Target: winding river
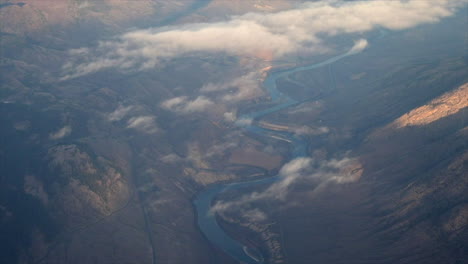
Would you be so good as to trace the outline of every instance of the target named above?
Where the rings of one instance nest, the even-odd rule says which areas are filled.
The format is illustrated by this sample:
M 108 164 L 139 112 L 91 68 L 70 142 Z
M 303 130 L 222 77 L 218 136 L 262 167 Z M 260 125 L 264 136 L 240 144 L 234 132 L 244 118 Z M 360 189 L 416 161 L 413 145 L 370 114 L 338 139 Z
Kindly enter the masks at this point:
M 277 174 L 276 176 L 257 180 L 243 182 L 220 184 L 214 185 L 200 193 L 196 196 L 193 202 L 196 208 L 198 217 L 198 225 L 200 229 L 210 242 L 240 262 L 250 264 L 258 264 L 264 262 L 260 253 L 255 249 L 246 246 L 228 236 L 218 224 L 216 220 L 216 216 L 210 212 L 211 205 L 214 198 L 220 193 L 229 189 L 238 189 L 250 186 L 262 184 L 271 184 L 281 179 Z M 333 57 L 321 62 L 305 66 L 298 67 L 283 71 L 270 73 L 264 81 L 263 86 L 270 96 L 274 104 L 269 108 L 249 113 L 241 116 L 235 124 L 239 127 L 253 133 L 264 136 L 274 136 L 290 143 L 292 147 L 291 160 L 300 157 L 307 156 L 307 142 L 301 138 L 289 132 L 280 132 L 263 128 L 255 125 L 253 122 L 245 122 L 245 120 L 256 120 L 268 114 L 299 104 L 300 102 L 279 91 L 276 84 L 278 80 L 296 72 L 319 68 L 336 62 L 346 57 L 356 54 L 357 53 L 350 51 Z

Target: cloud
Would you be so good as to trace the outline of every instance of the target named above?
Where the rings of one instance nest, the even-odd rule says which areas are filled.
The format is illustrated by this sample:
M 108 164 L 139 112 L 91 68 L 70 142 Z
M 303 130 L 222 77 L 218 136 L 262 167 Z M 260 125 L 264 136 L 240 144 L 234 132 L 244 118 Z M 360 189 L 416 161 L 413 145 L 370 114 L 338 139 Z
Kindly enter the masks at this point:
M 293 128 L 293 132 L 298 135 L 317 135 L 326 134 L 329 132 L 329 128 L 328 127 L 320 126 L 322 127 L 318 127 L 300 126 L 302 127 Z
M 259 222 L 263 221 L 267 219 L 267 215 L 259 209 L 255 208 L 256 209 L 246 210 L 242 212 L 242 217 L 246 218 L 249 222 Z
M 134 106 L 125 106 L 127 107 L 122 106 L 118 106 L 113 112 L 108 114 L 106 118 L 110 121 L 119 121 L 125 117 L 129 112 L 135 108 Z
M 168 109 L 172 109 L 186 102 L 187 101 L 187 97 L 185 96 L 179 96 L 181 97 L 177 97 L 169 99 L 161 103 L 161 106 L 164 108 Z
M 252 118 L 248 118 L 242 117 L 244 118 L 240 118 L 235 121 L 235 124 L 238 126 L 243 127 L 248 126 L 252 124 L 253 120 Z
M 312 113 L 315 111 L 320 110 L 323 106 L 323 102 L 319 101 L 313 101 L 309 102 L 306 102 L 297 106 L 295 106 L 288 108 L 288 114 L 292 115 L 297 114 Z
M 174 97 L 176 98 L 169 99 L 161 103 L 161 107 L 162 107 L 168 110 L 182 114 L 186 114 L 205 111 L 205 110 L 214 105 L 214 104 L 211 100 L 204 96 L 199 96 L 193 100 L 189 100 L 186 96 Z
M 264 190 L 259 192 L 254 192 L 250 194 L 242 196 L 236 200 L 226 201 L 219 201 L 214 204 L 209 213 L 224 212 L 232 208 L 237 209 L 247 206 L 253 202 L 263 200 L 284 200 L 290 192 L 291 187 L 301 181 L 315 182 L 319 187 L 329 183 L 336 183 L 338 184 L 352 182 L 358 180 L 360 175 L 355 173 L 360 168 L 357 161 L 354 159 L 346 157 L 341 159 L 333 159 L 325 161 L 320 161 L 307 157 L 300 157 L 292 160 L 285 164 L 280 170 L 278 175 L 279 179 Z
M 235 121 L 237 117 L 236 118 L 236 113 L 234 112 L 225 112 L 223 115 L 225 121 L 228 122 L 233 122 Z
M 206 152 L 205 155 L 205 157 L 209 158 L 215 156 L 220 156 L 225 155 L 226 152 L 231 149 L 238 147 L 239 143 L 238 140 L 231 140 L 226 137 L 224 138 L 225 141 L 219 144 L 212 145 Z
M 175 153 L 171 153 L 161 157 L 160 161 L 167 164 L 191 163 L 192 167 L 197 168 L 207 168 L 207 163 L 209 163 L 210 159 L 217 158 L 224 156 L 231 150 L 240 146 L 241 140 L 244 135 L 240 130 L 235 130 L 226 134 L 220 139 L 213 142 L 208 146 L 203 143 L 204 147 L 201 146 L 199 142 L 195 141 L 187 143 L 187 151 L 185 156 L 180 156 Z
M 185 159 L 176 154 L 172 153 L 173 154 L 169 154 L 162 157 L 159 159 L 164 163 L 171 164 L 175 164 L 180 162 L 185 161 Z
M 253 98 L 263 93 L 261 86 L 261 78 L 258 73 L 252 72 L 227 82 L 213 83 L 209 83 L 203 86 L 199 91 L 206 93 L 222 91 L 230 90 L 230 93 L 226 94 L 221 99 L 226 102 L 236 102 L 247 99 Z
M 360 39 L 357 41 L 355 41 L 355 43 L 353 47 L 347 52 L 350 54 L 355 54 L 363 51 L 368 45 L 368 41 L 364 39 Z
M 55 140 L 61 139 L 69 135 L 72 131 L 72 130 L 71 126 L 67 126 L 69 125 L 62 127 L 62 128 L 55 132 L 50 134 L 49 137 L 50 139 Z
M 301 157 L 303 158 L 297 158 L 287 163 L 281 168 L 279 172 L 280 180 L 272 185 L 264 192 L 257 195 L 257 198 L 267 198 L 284 199 L 288 191 L 290 186 L 300 177 L 305 175 L 310 172 L 312 162 L 312 158 Z
M 128 120 L 127 124 L 127 128 L 132 128 L 140 131 L 146 133 L 151 134 L 155 133 L 159 130 L 158 129 L 155 123 L 155 117 L 153 116 L 141 116 L 137 117 L 133 117 Z
M 189 101 L 188 100 L 183 108 L 183 112 L 198 112 L 203 111 L 207 108 L 213 106 L 214 104 L 211 100 L 203 96 L 198 96 L 195 100 Z
M 385 28 L 391 30 L 401 30 L 425 23 L 434 23 L 445 17 L 451 16 L 457 9 L 468 2 L 464 0 L 446 0 L 422 1 L 418 0 L 398 1 L 376 0 L 374 1 L 357 1 L 353 2 L 329 1 L 303 4 L 294 9 L 273 13 L 251 13 L 232 17 L 226 21 L 211 23 L 196 23 L 167 27 L 133 31 L 122 35 L 113 40 L 100 42 L 97 47 L 90 49 L 83 48 L 71 51 L 72 61 L 63 66 L 66 74 L 62 79 L 73 78 L 109 68 L 117 68 L 125 71 L 147 69 L 176 57 L 203 52 L 220 52 L 237 56 L 255 56 L 263 58 L 274 59 L 299 52 L 314 54 L 327 52 L 327 37 L 343 34 L 357 34 L 367 32 L 377 28 Z M 366 45 L 365 40 L 359 40 L 353 48 L 353 52 L 360 52 Z
M 294 183 L 304 170 L 307 170 L 310 166 L 312 160 L 309 158 L 297 158 L 285 164 L 281 169 L 279 173 L 280 180 L 276 182 L 271 185 L 265 190 L 261 192 L 254 192 L 248 195 L 241 196 L 239 199 L 232 201 L 219 201 L 214 204 L 210 211 L 212 213 L 225 211 L 231 208 L 239 208 L 249 203 L 260 200 L 267 199 L 284 199 L 284 198 L 288 192 L 288 190 L 292 183 Z

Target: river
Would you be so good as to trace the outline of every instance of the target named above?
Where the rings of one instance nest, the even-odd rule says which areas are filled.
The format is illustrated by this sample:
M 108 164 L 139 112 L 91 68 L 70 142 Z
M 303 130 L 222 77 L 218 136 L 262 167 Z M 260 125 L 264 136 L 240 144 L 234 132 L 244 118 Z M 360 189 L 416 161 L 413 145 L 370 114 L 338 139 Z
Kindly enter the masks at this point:
M 301 138 L 289 132 L 280 132 L 256 126 L 254 122 L 244 122 L 241 120 L 257 120 L 262 117 L 271 113 L 299 104 L 300 102 L 279 91 L 276 84 L 278 79 L 286 77 L 296 72 L 304 71 L 319 68 L 336 62 L 357 53 L 349 51 L 333 57 L 321 62 L 305 66 L 297 67 L 283 71 L 270 73 L 263 83 L 264 88 L 268 93 L 273 103 L 271 107 L 266 109 L 252 112 L 241 116 L 235 124 L 240 128 L 259 135 L 271 137 L 273 135 L 290 142 L 292 147 L 291 160 L 297 158 L 307 156 L 307 142 Z M 240 189 L 249 186 L 264 184 L 271 184 L 281 179 L 277 174 L 276 176 L 258 180 L 233 183 L 225 183 L 214 185 L 200 193 L 196 196 L 193 202 L 196 208 L 198 217 L 198 225 L 200 229 L 210 242 L 237 260 L 244 263 L 251 264 L 256 264 L 263 263 L 263 259 L 258 260 L 250 256 L 246 251 L 246 246 L 228 236 L 218 224 L 216 220 L 216 216 L 210 212 L 211 205 L 214 198 L 220 193 L 229 189 Z M 255 255 L 261 256 L 260 252 L 252 248 L 247 249 Z

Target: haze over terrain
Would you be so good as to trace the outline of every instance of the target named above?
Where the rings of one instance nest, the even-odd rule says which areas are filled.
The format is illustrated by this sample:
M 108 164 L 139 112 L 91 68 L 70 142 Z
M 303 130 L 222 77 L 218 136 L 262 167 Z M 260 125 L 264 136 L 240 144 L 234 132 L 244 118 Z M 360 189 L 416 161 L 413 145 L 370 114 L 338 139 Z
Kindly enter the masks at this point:
M 333 263 L 468 263 L 468 0 L 380 0 L 358 1 L 255 0 L 0 0 L 0 263 L 91 263 L 186 264 L 283 263 L 288 264 Z

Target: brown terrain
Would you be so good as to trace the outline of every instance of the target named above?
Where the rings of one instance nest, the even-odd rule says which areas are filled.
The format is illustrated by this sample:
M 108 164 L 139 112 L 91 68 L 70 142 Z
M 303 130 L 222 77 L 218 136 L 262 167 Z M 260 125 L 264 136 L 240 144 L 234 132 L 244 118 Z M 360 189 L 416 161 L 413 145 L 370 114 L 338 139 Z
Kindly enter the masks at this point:
M 262 249 L 271 263 L 466 263 L 466 240 L 468 233 L 467 189 L 468 185 L 468 155 L 467 148 L 468 136 L 466 124 L 468 113 L 468 83 L 464 83 L 421 106 L 407 112 L 388 124 L 372 131 L 354 151 L 358 161 L 338 174 L 347 175 L 348 182 L 343 184 L 320 184 L 304 181 L 294 187 L 286 200 L 257 202 L 245 208 L 257 208 L 274 216 L 268 219 L 252 219 L 244 212 L 240 215 L 234 211 L 221 215 L 224 228 L 233 236 L 247 244 Z M 316 158 L 324 159 L 328 155 L 316 150 L 311 154 Z M 235 200 L 240 194 L 233 194 L 220 198 L 224 200 Z
M 180 63 L 145 72 L 124 75 L 108 71 L 66 81 L 58 81 L 62 66 L 69 60 L 69 49 L 94 45 L 100 40 L 113 37 L 133 28 L 175 23 L 215 21 L 247 11 L 271 12 L 292 6 L 292 1 L 236 1 L 214 0 L 196 10 L 189 9 L 195 1 L 113 0 L 86 1 L 72 0 L 0 0 L 0 4 L 12 4 L 0 8 L 0 123 L 0 228 L 0 263 L 192 263 L 233 264 L 237 262 L 209 243 L 198 228 L 191 198 L 210 184 L 251 179 L 274 174 L 286 160 L 289 144 L 236 131 L 224 118 L 225 107 L 217 104 L 209 114 L 178 115 L 158 107 L 164 100 L 192 92 L 207 80 L 218 80 L 218 75 L 237 76 L 247 64 L 260 68 L 269 66 L 269 50 L 257 51 L 253 58 L 183 58 Z M 466 263 L 468 211 L 467 195 L 467 111 L 468 91 L 466 58 L 459 56 L 463 41 L 435 43 L 429 61 L 419 60 L 428 56 L 422 47 L 426 39 L 414 40 L 410 34 L 403 33 L 396 37 L 388 36 L 381 50 L 372 50 L 330 67 L 298 73 L 279 82 L 280 90 L 307 102 L 265 117 L 261 126 L 302 133 L 309 142 L 309 155 L 317 161 L 349 155 L 351 162 L 338 172 L 350 180 L 340 184 L 322 184 L 305 180 L 295 185 L 286 200 L 259 201 L 248 211 L 247 218 L 232 214 L 219 215 L 221 224 L 235 238 L 260 249 L 271 263 Z M 269 100 L 253 93 L 247 102 L 240 104 L 240 113 Z M 402 37 L 408 49 L 391 49 Z M 271 212 L 265 220 L 255 208 Z M 143 128 L 131 125 L 143 120 L 149 123 Z M 236 200 L 237 194 L 227 193 L 223 199 Z M 121 117 L 114 112 L 127 107 Z M 419 35 L 432 34 L 419 28 Z
M 258 125 L 270 129 L 290 131 L 294 128 L 327 128 L 321 133 L 303 135 L 309 140 L 309 156 L 315 160 L 326 161 L 348 157 L 356 162 L 334 175 L 348 180 L 341 183 L 330 181 L 322 182 L 306 178 L 296 182 L 285 199 L 257 201 L 246 204 L 244 210 L 259 210 L 267 215 L 255 218 L 243 211 L 232 210 L 221 215 L 220 220 L 228 233 L 247 244 L 260 249 L 271 263 L 467 263 L 468 216 L 466 212 L 468 187 L 467 134 L 468 95 L 467 84 L 466 37 L 442 26 L 438 30 L 449 33 L 450 37 L 440 36 L 440 42 L 432 43 L 430 56 L 421 47 L 426 45 L 422 37 L 417 41 L 412 35 L 426 36 L 433 33 L 422 28 L 410 33 L 390 35 L 385 40 L 362 54 L 321 69 L 299 72 L 278 82 L 279 88 L 299 99 L 311 98 L 304 103 L 272 114 L 258 121 Z M 220 200 L 235 201 L 241 196 L 262 190 L 246 190 L 223 196 Z M 405 43 L 403 49 L 398 49 L 397 39 Z M 449 27 L 460 29 L 464 27 L 462 22 Z
M 190 10 L 195 1 L 112 0 L 90 1 L 68 0 L 63 1 L 41 0 L 2 0 L 0 9 L 1 85 L 2 139 L 0 151 L 1 166 L 0 229 L 2 250 L 0 262 L 7 263 L 236 263 L 206 240 L 198 229 L 191 200 L 196 193 L 211 183 L 263 176 L 270 170 L 278 169 L 282 160 L 281 156 L 265 150 L 267 144 L 260 142 L 248 147 L 253 141 L 241 133 L 230 133 L 230 127 L 222 124 L 224 109 L 221 105 L 208 116 L 191 115 L 178 117 L 158 107 L 160 101 L 177 96 L 177 89 L 187 89 L 202 82 L 200 76 L 214 77 L 222 72 L 228 75 L 239 71 L 230 59 L 220 60 L 221 65 L 209 65 L 199 68 L 200 60 L 190 59 L 180 65 L 169 66 L 165 72 L 158 71 L 127 76 L 123 79 L 119 74 L 98 74 L 90 77 L 62 82 L 57 81 L 62 66 L 67 62 L 69 49 L 92 45 L 98 41 L 127 31 L 136 26 L 144 27 L 161 24 L 205 21 L 205 16 L 217 12 L 219 20 L 230 13 L 241 13 L 254 7 L 271 11 L 289 5 L 284 1 L 262 1 L 235 3 L 228 1 L 211 1 L 197 10 Z M 143 129 L 132 129 L 129 123 L 139 117 L 149 117 L 153 123 Z M 130 110 L 125 116 L 111 115 L 115 110 L 128 105 Z M 185 78 L 170 78 L 166 77 L 185 71 Z M 226 138 L 236 143 L 224 146 Z
M 467 134 L 466 124 L 468 91 L 465 84 L 430 102 L 403 115 L 390 124 L 372 133 L 360 148 L 360 160 L 363 165 L 364 173 L 358 183 L 330 187 L 329 192 L 313 192 L 297 198 L 313 197 L 307 205 L 300 206 L 300 210 L 291 208 L 278 215 L 283 229 L 285 250 L 292 263 L 324 262 L 329 263 L 466 263 L 466 243 L 468 220 L 466 199 L 468 154 L 466 150 Z M 300 247 L 299 240 L 314 236 L 314 242 Z M 309 228 L 299 230 L 293 227 L 305 225 Z

